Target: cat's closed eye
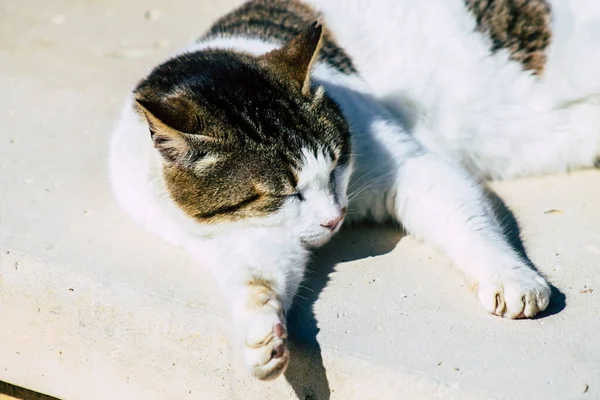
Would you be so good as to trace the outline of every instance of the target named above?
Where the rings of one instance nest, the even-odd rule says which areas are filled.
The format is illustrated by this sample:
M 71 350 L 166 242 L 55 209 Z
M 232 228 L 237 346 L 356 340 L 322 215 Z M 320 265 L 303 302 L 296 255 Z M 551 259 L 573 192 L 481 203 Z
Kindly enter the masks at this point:
M 288 196 L 295 199 L 296 199 L 300 201 L 304 201 L 305 199 L 301 192 L 296 192 Z

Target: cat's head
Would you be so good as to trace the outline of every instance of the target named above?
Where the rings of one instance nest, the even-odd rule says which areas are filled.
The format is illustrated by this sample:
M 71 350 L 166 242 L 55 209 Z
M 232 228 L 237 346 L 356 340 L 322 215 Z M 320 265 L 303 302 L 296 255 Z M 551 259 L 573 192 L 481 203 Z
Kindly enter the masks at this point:
M 235 223 L 283 226 L 311 247 L 323 244 L 339 229 L 348 203 L 346 194 L 351 168 L 349 128 L 338 107 L 325 93 L 323 87 L 311 88 L 309 75 L 310 69 L 319 49 L 322 34 L 320 25 L 314 24 L 283 47 L 259 57 L 222 50 L 206 50 L 180 55 L 157 67 L 134 91 L 138 109 L 147 119 L 155 148 L 162 154 L 165 183 L 172 200 L 189 216 L 201 224 L 222 224 Z

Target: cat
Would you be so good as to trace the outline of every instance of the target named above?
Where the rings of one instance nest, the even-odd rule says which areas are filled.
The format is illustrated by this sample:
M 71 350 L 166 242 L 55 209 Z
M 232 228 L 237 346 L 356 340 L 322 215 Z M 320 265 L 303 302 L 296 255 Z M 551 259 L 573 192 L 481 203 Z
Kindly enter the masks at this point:
M 400 222 L 406 231 L 443 250 L 464 274 L 487 312 L 507 318 L 531 318 L 548 307 L 551 291 L 548 283 L 510 244 L 489 200 L 483 181 L 560 172 L 593 166 L 600 153 L 600 53 L 591 50 L 600 48 L 600 6 L 590 2 L 479 0 L 433 0 L 425 3 L 408 0 L 349 0 L 341 1 L 251 0 L 217 21 L 198 41 L 159 65 L 138 83 L 125 105 L 110 145 L 110 175 L 118 203 L 133 219 L 168 242 L 181 246 L 212 270 L 231 311 L 234 329 L 249 373 L 260 379 L 275 379 L 288 365 L 286 314 L 302 280 L 311 249 L 323 245 L 346 223 L 363 220 Z

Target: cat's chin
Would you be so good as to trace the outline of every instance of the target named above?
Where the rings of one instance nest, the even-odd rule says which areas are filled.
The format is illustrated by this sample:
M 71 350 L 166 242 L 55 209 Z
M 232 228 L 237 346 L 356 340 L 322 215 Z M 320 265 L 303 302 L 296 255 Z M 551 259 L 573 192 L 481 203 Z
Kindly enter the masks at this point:
M 318 248 L 323 246 L 329 242 L 332 238 L 334 236 L 338 233 L 342 226 L 344 221 L 342 220 L 333 231 L 327 231 L 322 233 L 309 236 L 305 236 L 301 238 L 303 245 L 309 248 Z
M 304 238 L 303 237 L 302 242 L 306 247 L 313 248 L 318 248 L 323 246 L 328 243 L 335 234 L 335 232 L 325 235 L 316 237 Z

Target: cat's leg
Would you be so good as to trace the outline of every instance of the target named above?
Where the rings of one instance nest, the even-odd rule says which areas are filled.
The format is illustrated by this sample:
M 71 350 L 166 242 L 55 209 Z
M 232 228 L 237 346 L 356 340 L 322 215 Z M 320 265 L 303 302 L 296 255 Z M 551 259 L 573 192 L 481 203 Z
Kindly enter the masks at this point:
M 346 77 L 342 83 L 328 85 L 328 92 L 341 106 L 353 129 L 353 146 L 355 169 L 349 192 L 349 217 L 358 218 L 368 216 L 377 220 L 390 215 L 398 219 L 409 232 L 446 252 L 471 283 L 484 307 L 491 313 L 509 318 L 532 317 L 547 307 L 550 296 L 550 286 L 511 246 L 494 214 L 492 205 L 480 184 L 457 164 L 428 151 L 409 134 L 397 120 L 370 95 L 370 90 L 358 77 Z
M 274 379 L 286 369 L 289 359 L 289 352 L 286 345 L 287 339 L 285 312 L 290 306 L 303 275 L 307 252 L 302 247 L 294 246 L 294 240 L 288 240 L 283 243 L 285 235 L 280 233 L 254 232 L 239 230 L 237 236 L 227 235 L 207 241 L 192 237 L 187 230 L 174 219 L 171 213 L 167 212 L 173 205 L 165 200 L 168 196 L 152 168 L 153 144 L 147 142 L 148 131 L 130 110 L 129 103 L 111 143 L 110 171 L 113 185 L 119 203 L 138 223 L 169 242 L 184 247 L 203 264 L 211 269 L 230 308 L 238 347 L 241 351 L 247 368 L 253 376 L 262 379 Z M 272 238 L 279 238 L 280 242 L 271 243 Z
M 192 240 L 186 244 L 186 248 L 206 266 L 211 268 L 222 293 L 230 308 L 236 345 L 241 351 L 246 368 L 254 377 L 264 380 L 274 379 L 281 375 L 287 367 L 290 356 L 287 345 L 286 313 L 290 306 L 303 276 L 308 254 L 304 248 L 293 243 L 273 243 L 282 236 L 277 232 L 246 232 L 242 234 L 237 233 L 235 238 L 227 236 L 207 242 Z
M 494 214 L 492 205 L 480 184 L 457 164 L 425 149 L 390 116 L 367 98 L 361 102 L 355 100 L 345 107 L 357 114 L 365 109 L 369 110 L 368 118 L 357 119 L 355 125 L 357 129 L 354 139 L 356 176 L 366 176 L 370 182 L 369 192 L 365 195 L 362 182 L 351 182 L 351 187 L 359 186 L 360 194 L 349 192 L 349 199 L 357 198 L 350 205 L 350 213 L 382 219 L 387 215 L 397 218 L 409 232 L 446 252 L 457 266 L 463 272 L 487 311 L 508 318 L 532 317 L 547 307 L 550 295 L 549 285 L 511 246 Z M 354 104 L 360 104 L 361 108 L 349 108 Z
M 287 337 L 284 302 L 281 294 L 277 292 L 273 281 L 255 276 L 244 282 L 238 282 L 230 284 L 225 291 L 226 296 L 230 298 L 234 328 L 243 352 L 244 361 L 251 374 L 257 378 L 266 380 L 275 378 L 285 371 L 289 360 L 289 352 L 287 348 Z
M 490 313 L 509 318 L 533 317 L 548 306 L 551 291 L 548 284 L 510 245 L 493 211 L 492 206 L 479 184 L 459 167 L 430 153 L 424 152 L 406 158 L 399 166 L 395 190 L 395 212 L 408 231 L 445 251 L 464 273 L 486 310 Z

